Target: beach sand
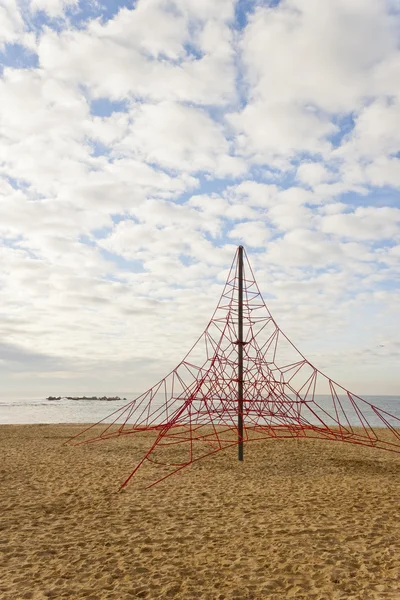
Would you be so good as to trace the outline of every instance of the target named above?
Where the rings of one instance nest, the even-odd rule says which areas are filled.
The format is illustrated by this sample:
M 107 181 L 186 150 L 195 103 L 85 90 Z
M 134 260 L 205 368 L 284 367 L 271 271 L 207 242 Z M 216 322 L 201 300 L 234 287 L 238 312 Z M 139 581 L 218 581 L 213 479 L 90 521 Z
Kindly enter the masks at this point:
M 337 442 L 310 440 L 273 440 L 245 445 L 245 462 L 238 463 L 236 447 L 199 462 L 149 490 L 138 489 L 134 479 L 122 494 L 116 491 L 140 457 L 148 441 L 146 435 L 75 447 L 61 445 L 81 427 L 74 425 L 6 425 L 0 427 L 1 533 L 0 600 L 55 599 L 125 600 L 133 598 L 203 600 L 287 600 L 400 600 L 400 455 Z M 142 476 L 155 480 L 156 466 Z

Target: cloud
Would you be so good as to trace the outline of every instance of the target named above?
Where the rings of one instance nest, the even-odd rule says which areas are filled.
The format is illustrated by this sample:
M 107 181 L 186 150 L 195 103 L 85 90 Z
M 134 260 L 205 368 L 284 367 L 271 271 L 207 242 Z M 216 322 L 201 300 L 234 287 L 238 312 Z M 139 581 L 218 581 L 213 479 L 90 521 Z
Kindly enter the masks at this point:
M 52 370 L 60 371 L 67 370 L 65 362 L 62 365 L 62 360 L 58 360 L 52 355 L 48 355 L 30 350 L 16 344 L 6 343 L 0 343 L 0 366 L 1 370 L 12 368 L 15 368 L 23 370 L 27 368 L 33 370 L 38 367 L 47 371 Z
M 335 175 L 326 168 L 323 163 L 313 162 L 304 162 L 298 166 L 296 177 L 302 183 L 311 187 L 315 187 L 319 184 L 331 181 L 333 179 L 335 179 Z
M 291 230 L 281 238 L 268 244 L 268 255 L 267 260 L 277 264 L 296 266 L 308 266 L 312 269 L 324 267 L 342 262 L 342 251 L 339 243 L 327 239 L 323 234 L 304 228 Z
M 253 156 L 256 161 L 265 161 L 278 167 L 283 159 L 290 159 L 299 152 L 327 156 L 332 149 L 331 138 L 340 131 L 331 115 L 352 112 L 376 89 L 386 87 L 385 93 L 397 94 L 396 88 L 385 73 L 392 68 L 393 56 L 397 50 L 398 15 L 388 13 L 384 2 L 371 0 L 348 3 L 343 0 L 300 2 L 296 0 L 288 0 L 279 3 L 276 7 L 258 7 L 250 18 L 241 40 L 241 48 L 249 99 L 244 109 L 229 116 L 239 135 L 239 146 L 244 154 Z
M 397 158 L 388 159 L 383 157 L 377 159 L 365 168 L 366 175 L 370 183 L 375 186 L 382 186 L 389 185 L 397 188 L 400 184 L 400 160 Z
M 26 26 L 25 22 L 20 10 L 20 6 L 17 0 L 0 0 L 0 50 L 6 58 L 9 54 L 17 53 L 22 51 L 23 55 L 29 56 L 29 52 L 35 52 L 36 44 L 36 37 L 34 32 L 30 31 L 30 28 Z
M 228 198 L 231 198 L 233 202 L 239 202 L 252 207 L 264 207 L 273 206 L 277 201 L 279 188 L 273 184 L 266 184 L 251 180 L 246 180 L 234 186 L 229 186 L 225 192 Z
M 74 7 L 78 7 L 79 0 L 30 0 L 30 7 L 33 12 L 42 11 L 46 12 L 49 16 L 54 18 L 62 16 L 66 8 Z
M 116 2 L 112 8 L 60 0 L 35 0 L 29 4 L 0 0 L 0 42 L 4 64 L 0 74 L 0 330 L 7 366 L 19 355 L 14 371 L 3 370 L 5 390 L 23 381 L 53 381 L 57 377 L 90 385 L 94 380 L 112 393 L 148 385 L 175 365 L 206 325 L 218 299 L 238 243 L 245 243 L 261 289 L 276 320 L 303 350 L 350 386 L 365 377 L 367 390 L 398 390 L 398 370 L 382 355 L 366 351 L 382 341 L 395 352 L 398 330 L 400 101 L 397 79 L 400 64 L 398 7 L 383 0 L 311 0 L 306 3 L 294 0 L 244 6 L 240 19 L 233 0 L 141 0 L 129 6 Z M 358 359 L 357 376 L 349 373 L 348 354 Z
M 212 196 L 202 195 L 192 196 L 188 202 L 188 205 L 192 206 L 199 210 L 202 217 L 209 223 L 218 223 L 217 218 L 235 221 L 246 219 L 257 218 L 258 214 L 253 208 L 242 202 L 235 197 L 229 194 L 227 198 L 223 198 L 214 193 Z
M 397 48 L 397 34 L 398 16 L 387 12 L 385 2 L 373 0 L 358 0 L 350 4 L 344 0 L 313 0 L 305 4 L 299 0 L 288 0 L 279 3 L 277 7 L 259 7 L 254 13 L 244 33 L 242 42 L 243 58 L 253 89 L 253 96 L 259 95 L 266 103 L 297 105 L 306 109 L 310 104 L 327 113 L 350 111 L 369 92 L 374 69 L 388 59 Z
M 252 155 L 255 162 L 267 162 L 279 167 L 281 161 L 275 162 L 281 157 L 290 158 L 299 152 L 307 152 L 311 154 L 326 153 L 332 148 L 325 138 L 336 132 L 336 127 L 325 117 L 319 117 L 312 108 L 303 110 L 293 105 L 273 104 L 261 101 L 250 104 L 240 113 L 228 115 L 229 120 L 238 132 L 238 147 L 244 156 Z
M 115 154 L 133 155 L 139 157 L 147 162 L 158 164 L 164 168 L 176 171 L 198 172 L 202 171 L 211 172 L 218 177 L 241 175 L 247 168 L 244 161 L 229 154 L 230 148 L 222 127 L 210 118 L 204 110 L 182 105 L 175 102 L 161 102 L 157 104 L 142 104 L 133 108 L 130 114 L 132 123 L 129 129 L 129 133 L 115 146 Z
M 352 213 L 342 213 L 325 216 L 321 222 L 321 230 L 327 233 L 331 233 L 341 237 L 356 240 L 391 240 L 400 236 L 400 209 L 387 207 L 359 207 Z
M 23 20 L 19 11 L 17 2 L 14 0 L 0 0 L 0 50 L 4 45 L 6 43 L 12 43 L 18 41 L 23 30 Z
M 42 193 L 54 191 L 54 181 L 62 182 L 75 181 L 87 173 L 90 163 L 90 151 L 84 138 L 82 123 L 89 113 L 86 101 L 78 91 L 56 81 L 47 79 L 39 70 L 7 69 L 0 83 L 0 133 L 2 140 L 0 148 L 0 158 L 9 176 L 36 184 Z
M 271 235 L 269 230 L 264 223 L 257 221 L 248 221 L 237 225 L 229 232 L 228 236 L 233 239 L 252 247 L 263 247 Z
M 348 152 L 352 154 L 356 153 L 360 157 L 364 159 L 371 158 L 382 154 L 389 155 L 397 152 L 400 142 L 400 94 L 398 98 L 379 98 L 364 108 L 362 110 L 356 118 L 354 127 L 347 141 L 336 153 L 338 156 L 344 155 Z
M 347 183 L 358 183 L 376 186 L 390 185 L 396 187 L 399 181 L 398 174 L 398 160 L 397 155 L 400 142 L 399 128 L 400 124 L 400 96 L 389 95 L 377 99 L 360 109 L 355 117 L 353 129 L 344 139 L 342 144 L 331 154 L 341 172 L 342 178 Z
M 115 17 L 103 24 L 99 21 L 89 22 L 85 30 L 66 30 L 59 33 L 49 30 L 41 37 L 38 47 L 38 54 L 41 67 L 55 78 L 72 83 L 83 81 L 93 97 L 106 97 L 118 99 L 135 96 L 148 98 L 156 101 L 169 100 L 187 101 L 206 104 L 224 104 L 235 94 L 233 54 L 230 41 L 233 36 L 225 20 L 231 11 L 224 11 L 212 22 L 196 21 L 195 36 L 191 35 L 193 18 L 199 13 L 205 15 L 210 9 L 203 10 L 193 2 L 186 11 L 181 3 L 171 3 L 170 7 L 160 0 L 149 2 L 139 2 L 134 10 L 121 9 Z M 190 42 L 194 45 L 195 53 L 189 53 L 185 47 Z M 229 7 L 233 3 L 223 3 Z M 83 54 L 86 60 L 81 60 Z

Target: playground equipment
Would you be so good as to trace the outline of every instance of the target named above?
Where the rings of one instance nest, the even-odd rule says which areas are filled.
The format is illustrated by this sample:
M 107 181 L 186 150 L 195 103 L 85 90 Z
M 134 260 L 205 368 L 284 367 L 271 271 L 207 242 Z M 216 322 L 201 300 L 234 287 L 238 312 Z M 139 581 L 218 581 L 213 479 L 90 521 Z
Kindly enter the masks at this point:
M 400 452 L 400 419 L 362 399 L 335 382 L 312 365 L 280 329 L 265 305 L 243 247 L 237 249 L 229 275 L 216 309 L 205 330 L 179 365 L 154 386 L 134 400 L 72 438 L 71 444 L 93 443 L 124 435 L 140 435 L 148 431 L 149 446 L 121 487 L 125 487 L 147 460 L 160 466 L 160 476 L 148 488 L 195 462 L 233 446 L 238 448 L 238 461 L 244 461 L 244 447 L 247 442 L 270 438 L 306 438 L 333 440 Z

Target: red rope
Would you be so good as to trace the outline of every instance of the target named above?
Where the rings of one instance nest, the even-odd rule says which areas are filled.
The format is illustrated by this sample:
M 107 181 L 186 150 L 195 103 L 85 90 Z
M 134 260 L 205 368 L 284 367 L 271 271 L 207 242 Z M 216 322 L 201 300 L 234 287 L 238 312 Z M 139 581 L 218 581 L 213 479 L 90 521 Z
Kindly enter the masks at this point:
M 237 444 L 238 378 L 237 370 L 238 270 L 236 253 L 227 281 L 216 309 L 205 330 L 180 364 L 152 388 L 99 422 L 87 428 L 69 440 L 74 444 L 90 443 L 128 434 L 155 432 L 157 437 L 121 487 L 125 486 L 145 462 L 149 461 L 156 465 L 167 468 L 167 472 L 147 487 L 154 485 L 187 466 L 202 459 Z M 243 360 L 243 400 L 244 442 L 273 438 L 294 438 L 310 436 L 314 439 L 329 439 L 400 452 L 400 419 L 356 396 L 326 376 L 309 362 L 278 327 L 263 300 L 251 268 L 245 255 L 243 286 L 243 321 L 244 329 Z M 178 450 L 178 458 L 164 455 L 167 446 Z M 373 428 L 368 419 L 368 411 L 378 425 Z M 195 361 L 193 354 L 204 357 Z M 105 425 L 100 433 L 99 425 Z

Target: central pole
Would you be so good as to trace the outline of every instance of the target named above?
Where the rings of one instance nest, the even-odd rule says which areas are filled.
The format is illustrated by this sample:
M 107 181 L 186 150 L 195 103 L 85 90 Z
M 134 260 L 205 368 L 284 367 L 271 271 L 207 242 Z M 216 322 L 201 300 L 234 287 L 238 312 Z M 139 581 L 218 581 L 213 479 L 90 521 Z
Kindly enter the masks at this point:
M 238 460 L 243 462 L 243 246 L 239 246 L 238 253 L 238 332 Z

